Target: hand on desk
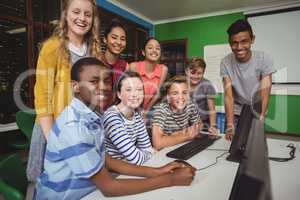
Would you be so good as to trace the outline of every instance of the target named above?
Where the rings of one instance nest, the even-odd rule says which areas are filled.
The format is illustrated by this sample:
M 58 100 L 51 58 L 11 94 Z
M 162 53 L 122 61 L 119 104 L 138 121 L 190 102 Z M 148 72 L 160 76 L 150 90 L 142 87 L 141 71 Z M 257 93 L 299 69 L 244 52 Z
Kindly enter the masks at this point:
M 181 167 L 173 170 L 173 172 L 169 174 L 171 177 L 171 185 L 173 186 L 178 185 L 176 186 L 183 185 L 190 185 L 194 178 L 195 174 L 195 169 L 191 167 Z
M 173 173 L 175 169 L 179 168 L 188 167 L 189 167 L 196 170 L 193 166 L 186 162 L 182 160 L 176 160 L 174 161 L 169 163 L 161 167 L 157 168 L 159 170 L 160 174 Z
M 192 140 L 193 139 L 199 135 L 199 132 L 200 128 L 198 124 L 195 124 L 189 127 L 183 132 L 188 140 Z
M 220 133 L 219 129 L 218 129 L 215 127 L 211 126 L 208 130 L 210 134 L 215 135 L 219 134 Z
M 174 162 L 171 162 L 165 165 L 158 168 L 156 169 L 158 169 L 160 173 L 159 173 L 160 175 L 168 173 L 173 173 L 174 169 L 182 167 L 182 164 L 172 161 Z

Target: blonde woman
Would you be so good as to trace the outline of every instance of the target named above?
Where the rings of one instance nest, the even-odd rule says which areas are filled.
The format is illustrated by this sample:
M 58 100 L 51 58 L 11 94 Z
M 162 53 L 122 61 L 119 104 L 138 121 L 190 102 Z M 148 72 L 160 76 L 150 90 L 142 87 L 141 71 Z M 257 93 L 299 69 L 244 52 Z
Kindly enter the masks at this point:
M 34 90 L 35 98 L 35 107 L 37 115 L 37 120 L 33 132 L 27 169 L 27 174 L 29 181 L 35 181 L 41 172 L 43 166 L 43 162 L 46 140 L 53 125 L 55 119 L 60 113 L 69 103 L 72 96 L 70 82 L 70 73 L 72 64 L 81 58 L 89 56 L 100 57 L 99 22 L 96 4 L 94 0 L 63 0 L 62 3 L 61 17 L 59 23 L 52 36 L 44 42 L 38 58 L 36 77 L 36 82 Z

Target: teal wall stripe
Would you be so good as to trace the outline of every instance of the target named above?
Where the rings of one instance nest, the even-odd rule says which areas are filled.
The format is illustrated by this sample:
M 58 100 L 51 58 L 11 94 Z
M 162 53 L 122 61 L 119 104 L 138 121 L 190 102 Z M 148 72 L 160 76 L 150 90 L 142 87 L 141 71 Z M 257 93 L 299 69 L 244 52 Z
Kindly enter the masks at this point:
M 111 3 L 106 0 L 96 0 L 97 5 L 100 6 L 100 7 L 112 12 L 125 18 L 131 21 L 140 25 L 145 28 L 149 29 L 149 33 L 151 37 L 152 36 L 154 35 L 154 25 L 140 18 L 125 10 Z

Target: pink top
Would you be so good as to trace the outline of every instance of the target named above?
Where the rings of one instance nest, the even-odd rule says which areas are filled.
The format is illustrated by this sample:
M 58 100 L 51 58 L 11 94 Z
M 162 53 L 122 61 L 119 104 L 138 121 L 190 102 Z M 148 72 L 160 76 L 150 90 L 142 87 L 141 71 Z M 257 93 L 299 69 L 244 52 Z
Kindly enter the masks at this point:
M 146 65 L 145 61 L 139 61 L 141 62 L 136 62 L 136 70 L 140 75 L 143 81 L 145 94 L 143 106 L 144 109 L 148 109 L 149 104 L 154 96 L 155 96 L 158 91 L 159 93 L 159 84 L 162 77 L 163 65 L 161 64 L 156 64 L 154 68 L 154 71 L 150 74 L 146 74 L 145 67 L 146 69 Z
M 113 70 L 112 79 L 113 87 L 116 84 L 119 78 L 123 73 L 126 69 L 128 65 L 128 64 L 124 59 L 120 59 L 120 58 L 113 64 L 109 64 L 106 59 L 104 53 L 102 56 L 102 60 L 104 63 L 105 64 Z

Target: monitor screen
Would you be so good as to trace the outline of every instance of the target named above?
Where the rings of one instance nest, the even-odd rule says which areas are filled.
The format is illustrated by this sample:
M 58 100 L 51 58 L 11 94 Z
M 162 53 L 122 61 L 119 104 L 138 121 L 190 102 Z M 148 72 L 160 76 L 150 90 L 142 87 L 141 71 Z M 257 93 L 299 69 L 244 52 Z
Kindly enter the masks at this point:
M 269 167 L 268 150 L 264 131 L 264 127 L 263 122 L 257 119 L 252 119 L 251 127 L 246 147 L 237 172 L 231 192 L 229 200 L 272 200 L 271 187 Z
M 232 141 L 229 152 L 230 153 L 228 157 L 227 156 L 227 160 L 235 162 L 240 162 L 241 159 L 244 152 L 248 137 L 248 136 L 250 129 L 252 120 L 254 116 L 252 110 L 251 105 L 244 104 L 240 116 L 235 133 L 235 134 Z

